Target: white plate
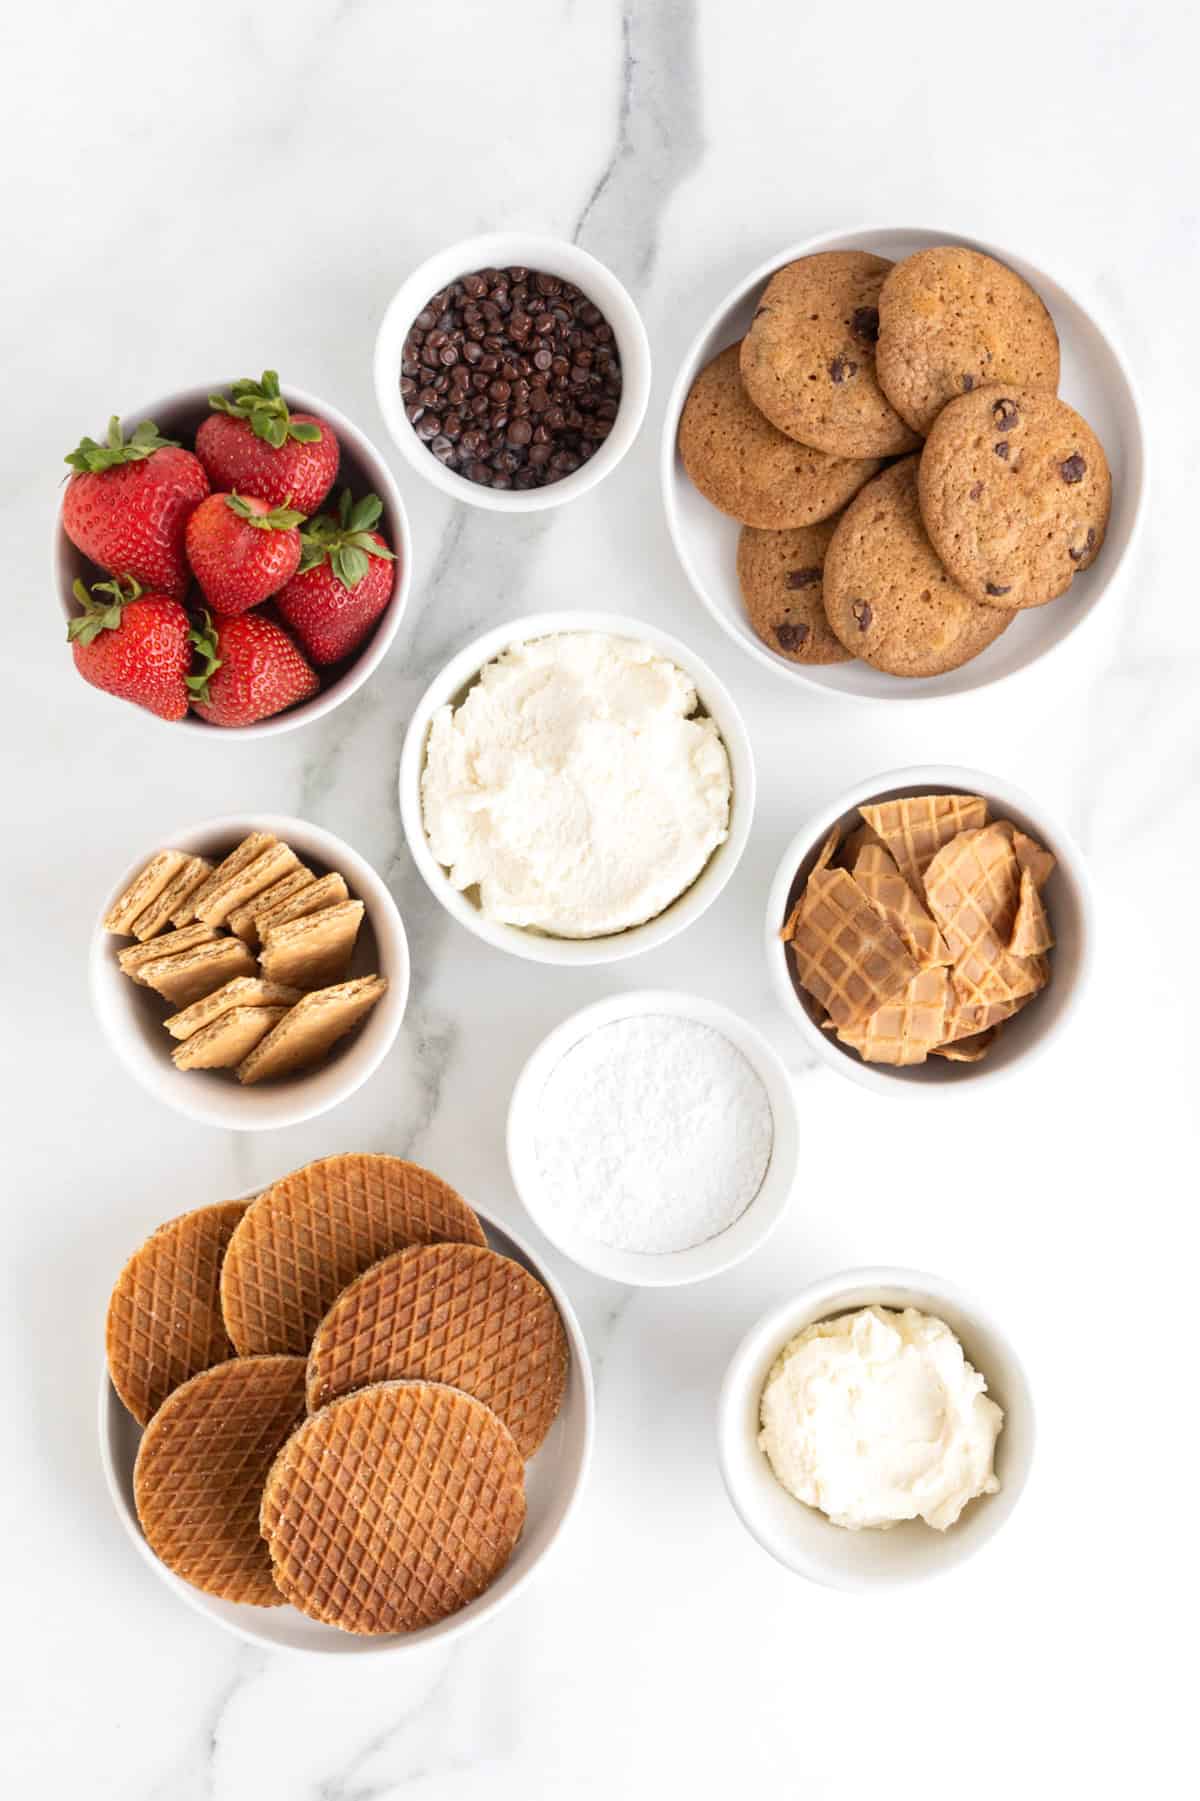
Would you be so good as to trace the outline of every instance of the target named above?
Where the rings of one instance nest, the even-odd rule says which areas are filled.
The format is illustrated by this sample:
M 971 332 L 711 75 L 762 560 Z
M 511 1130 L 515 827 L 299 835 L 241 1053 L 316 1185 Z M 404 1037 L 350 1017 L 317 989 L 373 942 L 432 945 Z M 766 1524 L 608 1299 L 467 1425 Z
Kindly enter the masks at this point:
M 666 409 L 660 457 L 663 502 L 674 545 L 690 582 L 721 627 L 759 662 L 786 678 L 851 699 L 926 700 L 980 690 L 1028 667 L 1065 643 L 1095 609 L 1129 551 L 1141 516 L 1146 454 L 1139 406 L 1127 367 L 1108 330 L 1053 277 L 1003 247 L 943 231 L 882 227 L 829 234 L 783 249 L 747 276 L 716 308 L 686 355 Z M 1062 348 L 1060 395 L 1089 421 L 1105 448 L 1113 478 L 1113 506 L 1105 544 L 1093 568 L 1076 577 L 1067 593 L 1047 606 L 1023 611 L 999 640 L 962 668 L 937 677 L 918 679 L 892 677 L 861 662 L 801 667 L 768 649 L 749 626 L 736 574 L 737 523 L 719 512 L 691 485 L 676 452 L 679 415 L 696 374 L 714 354 L 744 336 L 765 283 L 779 267 L 798 258 L 830 249 L 868 249 L 896 262 L 926 247 L 963 243 L 1008 264 L 1037 290 L 1052 313 Z
M 401 1636 L 355 1636 L 311 1619 L 288 1605 L 266 1609 L 222 1600 L 190 1586 L 159 1561 L 143 1537 L 133 1498 L 133 1470 L 143 1430 L 121 1404 L 104 1368 L 99 1388 L 99 1435 L 101 1460 L 114 1506 L 134 1546 L 158 1576 L 188 1606 L 233 1634 L 256 1645 L 320 1654 L 399 1654 L 469 1631 L 497 1612 L 522 1589 L 564 1528 L 583 1489 L 591 1454 L 594 1425 L 594 1394 L 588 1354 L 581 1327 L 564 1292 L 520 1239 L 475 1208 L 491 1248 L 523 1265 L 547 1287 L 559 1309 L 570 1346 L 570 1361 L 566 1389 L 559 1415 L 535 1457 L 526 1466 L 527 1515 L 523 1532 L 504 1570 L 484 1594 L 457 1613 L 432 1626 Z

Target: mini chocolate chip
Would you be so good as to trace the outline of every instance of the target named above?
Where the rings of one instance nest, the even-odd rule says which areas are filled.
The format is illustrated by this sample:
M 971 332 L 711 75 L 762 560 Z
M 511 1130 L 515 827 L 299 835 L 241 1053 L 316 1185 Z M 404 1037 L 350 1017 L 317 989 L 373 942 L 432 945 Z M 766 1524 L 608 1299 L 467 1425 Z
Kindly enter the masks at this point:
M 1008 432 L 1019 423 L 1019 410 L 1015 402 L 1008 398 L 1001 398 L 992 404 L 992 411 L 995 428 L 1001 432 Z
M 815 584 L 821 581 L 821 571 L 817 566 L 791 570 L 787 573 L 785 586 L 790 589 L 802 589 Z
M 1086 472 L 1086 462 L 1079 453 L 1074 453 L 1060 465 L 1060 473 L 1065 483 L 1072 485 L 1081 481 Z
M 778 643 L 784 651 L 794 651 L 802 645 L 809 635 L 809 626 L 803 623 L 793 623 L 784 621 L 774 628 Z
M 998 597 L 1005 595 L 1010 592 L 1010 586 L 1001 586 L 988 582 L 986 585 L 986 592 L 989 596 Z
M 1009 458 L 1010 447 L 1007 441 L 1000 441 L 994 445 L 994 453 L 1005 461 Z
M 836 357 L 829 363 L 829 373 L 833 382 L 839 385 L 852 378 L 857 372 L 858 365 L 851 360 L 841 357 Z
M 1073 561 L 1078 562 L 1095 547 L 1096 533 L 1094 528 L 1088 527 L 1084 547 L 1079 551 L 1070 546 L 1067 553 Z
M 851 611 L 859 626 L 860 632 L 866 632 L 870 627 L 873 616 L 872 608 L 868 602 L 860 600 L 856 600 L 851 603 Z
M 860 307 L 855 309 L 851 320 L 853 333 L 861 339 L 872 344 L 877 342 L 879 334 L 879 313 L 877 307 Z
M 969 392 L 973 389 L 974 383 L 974 377 L 969 373 L 964 373 L 961 377 L 961 385 L 964 392 Z
M 978 481 L 972 485 L 969 491 L 969 499 L 976 502 L 982 494 L 984 486 L 983 481 Z

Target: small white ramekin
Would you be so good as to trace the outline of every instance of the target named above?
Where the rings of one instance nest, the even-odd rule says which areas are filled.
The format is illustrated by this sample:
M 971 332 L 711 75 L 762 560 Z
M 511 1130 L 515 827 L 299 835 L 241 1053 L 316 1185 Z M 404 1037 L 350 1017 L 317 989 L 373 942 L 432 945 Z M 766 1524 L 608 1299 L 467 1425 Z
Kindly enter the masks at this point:
M 590 1464 L 594 1433 L 594 1389 L 588 1351 L 582 1330 L 566 1293 L 523 1240 L 476 1207 L 490 1248 L 524 1266 L 549 1290 L 562 1319 L 570 1350 L 567 1384 L 560 1410 L 547 1439 L 526 1467 L 527 1514 L 524 1528 L 507 1565 L 482 1596 L 445 1620 L 405 1635 L 382 1637 L 347 1633 L 308 1617 L 289 1605 L 262 1607 L 228 1601 L 194 1588 L 157 1559 L 142 1533 L 134 1500 L 133 1473 L 142 1430 L 119 1401 L 105 1368 L 101 1375 L 99 1399 L 99 1449 L 108 1490 L 121 1524 L 138 1555 L 180 1601 L 220 1628 L 253 1645 L 321 1656 L 395 1658 L 460 1639 L 494 1617 L 523 1590 L 561 1539 L 583 1493 Z
M 1127 567 L 1148 492 L 1146 426 L 1132 373 L 1107 323 L 1100 320 L 1090 295 L 1086 303 L 1056 275 L 1004 247 L 939 228 L 886 225 L 835 231 L 784 248 L 743 277 L 705 320 L 685 356 L 667 402 L 660 448 L 660 482 L 668 527 L 685 575 L 718 624 L 746 653 L 784 680 L 851 701 L 926 702 L 985 689 L 1059 651 L 1096 613 L 1105 594 Z M 965 245 L 1003 262 L 1032 285 L 1049 307 L 1059 334 L 1062 354 L 1061 393 L 1089 422 L 1103 443 L 1113 476 L 1113 506 L 1105 543 L 1094 565 L 1075 580 L 1067 593 L 1048 605 L 1022 611 L 1005 633 L 979 656 L 945 675 L 916 679 L 895 678 L 858 660 L 823 666 L 802 666 L 768 648 L 752 630 L 737 580 L 736 549 L 740 527 L 707 502 L 690 483 L 676 451 L 679 418 L 696 374 L 713 356 L 745 335 L 765 284 L 778 268 L 803 257 L 833 250 L 867 250 L 894 261 L 942 243 Z
M 326 505 L 332 507 L 343 485 L 351 488 L 356 498 L 373 491 L 384 504 L 379 529 L 397 556 L 396 578 L 389 604 L 344 671 L 326 685 L 324 671 L 318 671 L 324 685 L 312 699 L 263 721 L 236 728 L 215 727 L 190 711 L 182 721 L 163 721 L 141 708 L 136 711 L 154 723 L 235 742 L 282 734 L 326 716 L 359 689 L 385 657 L 396 635 L 411 592 L 413 560 L 412 539 L 403 500 L 388 465 L 369 439 L 349 419 L 323 400 L 288 385 L 283 395 L 292 411 L 309 412 L 328 423 L 340 443 L 341 457 L 337 479 Z M 123 416 L 126 423 L 150 419 L 169 437 L 176 437 L 190 450 L 197 430 L 210 411 L 208 396 L 232 385 L 225 380 L 180 391 Z M 76 578 L 88 584 L 104 577 L 67 537 L 60 519 L 56 522 L 54 552 L 55 578 L 64 617 L 70 621 L 79 610 L 72 592 Z
M 873 774 L 837 796 L 807 821 L 786 847 L 769 890 L 765 926 L 765 954 L 773 983 L 784 1009 L 813 1053 L 843 1076 L 879 1093 L 941 1095 L 1026 1070 L 1033 1059 L 1064 1033 L 1085 992 L 1092 967 L 1096 924 L 1095 900 L 1083 856 L 1070 834 L 1045 808 L 1012 783 L 978 770 L 947 765 L 927 765 Z M 827 836 L 836 823 L 847 833 L 862 823 L 857 811 L 861 804 L 930 793 L 980 794 L 988 801 L 991 819 L 1008 818 L 1054 854 L 1057 863 L 1043 894 L 1056 942 L 1051 956 L 1050 984 L 1004 1026 L 987 1056 L 977 1063 L 959 1063 L 931 1055 L 924 1064 L 908 1067 L 864 1063 L 855 1052 L 817 1024 L 795 978 L 792 957 L 779 935 Z
M 257 815 L 210 818 L 159 839 L 122 873 L 101 905 L 89 952 L 89 977 L 93 1004 L 103 1034 L 126 1069 L 155 1099 L 189 1118 L 224 1129 L 255 1131 L 294 1125 L 328 1111 L 359 1089 L 378 1067 L 396 1039 L 404 1016 L 410 977 L 409 951 L 403 923 L 391 894 L 372 866 L 343 840 L 307 822 L 285 816 Z M 134 941 L 105 931 L 99 921 L 157 849 L 179 849 L 219 860 L 253 831 L 273 832 L 319 873 L 341 872 L 353 897 L 363 900 L 365 911 L 350 973 L 353 978 L 375 972 L 388 978 L 388 988 L 361 1026 L 311 1072 L 278 1081 L 243 1087 L 229 1071 L 177 1070 L 170 1059 L 174 1041 L 162 1025 L 169 1008 L 155 992 L 135 982 L 121 971 L 117 953 Z
M 508 1114 L 507 1149 L 512 1180 L 529 1214 L 546 1237 L 577 1264 L 611 1280 L 639 1287 L 671 1287 L 697 1282 L 739 1264 L 764 1242 L 785 1212 L 795 1186 L 799 1165 L 800 1130 L 793 1085 L 785 1066 L 764 1037 L 744 1019 L 723 1006 L 696 995 L 666 990 L 643 990 L 614 996 L 575 1012 L 543 1039 L 526 1063 L 514 1087 Z M 723 1232 L 701 1243 L 676 1252 L 644 1253 L 614 1249 L 563 1225 L 544 1189 L 536 1159 L 536 1120 L 547 1077 L 567 1053 L 591 1032 L 624 1018 L 665 1016 L 695 1021 L 721 1034 L 745 1056 L 766 1089 L 773 1120 L 772 1154 L 762 1185 L 741 1216 Z
M 635 439 L 644 417 L 651 383 L 651 355 L 640 315 L 623 285 L 605 265 L 569 241 L 518 232 L 494 232 L 461 241 L 435 254 L 408 276 L 389 303 L 376 340 L 374 359 L 375 392 L 390 437 L 415 472 L 452 498 L 496 512 L 529 513 L 561 505 L 586 493 L 615 468 Z M 574 473 L 537 490 L 497 490 L 478 485 L 442 465 L 416 433 L 405 413 L 399 390 L 403 345 L 413 322 L 432 296 L 456 279 L 482 269 L 520 266 L 572 282 L 597 306 L 612 327 L 621 359 L 622 393 L 612 431 L 592 457 Z
M 415 708 L 404 741 L 399 770 L 400 811 L 409 849 L 426 884 L 452 917 L 485 942 L 528 960 L 565 966 L 583 966 L 620 961 L 668 941 L 705 912 L 729 880 L 743 852 L 751 828 L 755 797 L 754 761 L 748 734 L 732 697 L 709 666 L 679 640 L 644 621 L 622 615 L 586 612 L 554 612 L 523 617 L 492 629 L 459 652 L 435 678 Z M 484 666 L 515 644 L 564 632 L 598 632 L 645 642 L 658 654 L 671 660 L 692 679 L 703 708 L 714 721 L 729 756 L 732 779 L 729 836 L 713 853 L 697 880 L 656 918 L 616 934 L 583 940 L 554 937 L 486 918 L 474 900 L 454 887 L 446 869 L 434 858 L 424 827 L 420 786 L 432 717 L 444 705 L 461 703 Z
M 1035 1438 L 1034 1408 L 1028 1380 L 1016 1352 L 997 1324 L 979 1305 L 936 1276 L 898 1268 L 866 1268 L 835 1274 L 811 1285 L 761 1319 L 745 1336 L 728 1366 L 718 1401 L 716 1449 L 729 1498 L 746 1528 L 781 1565 L 821 1585 L 850 1590 L 877 1590 L 932 1578 L 966 1561 L 994 1536 L 1014 1510 L 1029 1477 Z M 988 1395 L 1004 1409 L 1004 1424 L 997 1441 L 995 1463 L 999 1492 L 971 1500 L 955 1525 L 941 1532 L 916 1519 L 885 1529 L 851 1530 L 834 1525 L 824 1514 L 794 1498 L 776 1479 L 759 1442 L 761 1395 L 772 1365 L 789 1341 L 808 1325 L 872 1305 L 898 1310 L 910 1307 L 943 1320 L 960 1340 L 969 1363 L 985 1377 Z

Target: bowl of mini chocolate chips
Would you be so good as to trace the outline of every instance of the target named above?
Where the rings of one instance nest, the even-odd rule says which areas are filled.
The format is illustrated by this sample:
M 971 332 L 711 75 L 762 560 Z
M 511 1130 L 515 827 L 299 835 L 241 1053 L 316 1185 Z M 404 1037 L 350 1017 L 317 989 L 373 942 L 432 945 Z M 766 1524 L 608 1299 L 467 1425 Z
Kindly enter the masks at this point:
M 603 264 L 571 243 L 547 237 L 495 232 L 463 241 L 431 257 L 407 278 L 388 306 L 376 341 L 374 371 L 377 398 L 391 438 L 415 471 L 451 497 L 497 511 L 534 512 L 580 496 L 613 469 L 633 442 L 644 416 L 650 388 L 650 349 L 641 319 L 626 289 Z

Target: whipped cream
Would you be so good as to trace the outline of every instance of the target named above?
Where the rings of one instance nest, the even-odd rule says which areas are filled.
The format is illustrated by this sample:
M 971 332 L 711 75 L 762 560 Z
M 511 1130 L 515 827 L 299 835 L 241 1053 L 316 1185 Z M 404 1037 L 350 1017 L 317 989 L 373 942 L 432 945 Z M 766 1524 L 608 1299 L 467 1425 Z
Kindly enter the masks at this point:
M 825 1512 L 835 1524 L 852 1529 L 885 1527 L 919 1517 L 940 1531 L 953 1525 L 970 1499 L 999 1490 L 993 1467 L 995 1443 L 1004 1421 L 1001 1408 L 985 1396 L 986 1381 L 967 1361 L 959 1342 L 945 1322 L 910 1308 L 900 1313 L 874 1306 L 849 1315 L 814 1323 L 791 1340 L 773 1366 L 762 1394 L 760 1444 L 781 1484 L 798 1499 Z
M 728 833 L 732 783 L 727 752 L 712 720 L 698 714 L 696 689 L 683 671 L 641 641 L 581 630 L 516 644 L 486 666 L 461 705 L 442 707 L 432 719 L 422 780 L 423 820 L 432 851 L 459 890 L 477 889 L 480 908 L 491 919 L 571 939 L 618 932 L 654 918 L 693 883 Z

